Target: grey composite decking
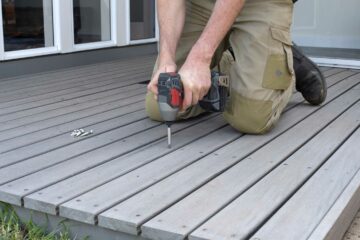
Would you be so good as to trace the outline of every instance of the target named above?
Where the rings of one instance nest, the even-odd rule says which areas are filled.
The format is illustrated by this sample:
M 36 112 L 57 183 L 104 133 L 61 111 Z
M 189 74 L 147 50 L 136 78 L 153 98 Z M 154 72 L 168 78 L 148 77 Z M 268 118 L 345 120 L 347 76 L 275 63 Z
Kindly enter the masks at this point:
M 345 232 L 360 206 L 360 73 L 355 70 L 322 67 L 328 83 L 328 98 L 322 106 L 314 107 L 305 103 L 299 93 L 295 93 L 279 122 L 272 131 L 262 136 L 244 135 L 235 131 L 216 113 L 173 124 L 173 148 L 168 149 L 165 138 L 166 132 L 164 126 L 147 118 L 144 108 L 144 95 L 147 86 L 140 83 L 150 78 L 155 56 L 146 56 L 141 58 L 131 59 L 0 80 L 0 200 L 18 206 L 23 210 L 33 210 L 37 213 L 46 213 L 55 218 L 66 218 L 97 230 L 96 240 L 100 238 L 102 230 L 112 231 L 114 239 L 310 239 L 339 239 Z M 70 137 L 71 131 L 78 128 L 95 131 L 92 135 L 80 138 Z

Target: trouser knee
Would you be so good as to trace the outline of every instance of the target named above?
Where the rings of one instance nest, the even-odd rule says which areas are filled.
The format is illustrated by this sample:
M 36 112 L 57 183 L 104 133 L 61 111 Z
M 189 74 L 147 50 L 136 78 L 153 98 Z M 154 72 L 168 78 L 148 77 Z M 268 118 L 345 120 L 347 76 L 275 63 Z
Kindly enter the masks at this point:
M 231 101 L 224 114 L 224 117 L 231 126 L 240 132 L 250 134 L 263 134 L 269 131 L 278 120 L 278 116 L 274 116 L 273 105 L 272 101 L 266 100 L 259 100 L 246 98 L 241 96 L 237 94 L 233 94 L 232 98 L 237 98 Z
M 145 100 L 145 106 L 146 112 L 149 118 L 156 121 L 162 121 L 160 122 L 164 121 L 162 120 L 158 105 L 157 101 L 155 100 L 154 95 L 150 92 L 149 91 L 146 95 Z

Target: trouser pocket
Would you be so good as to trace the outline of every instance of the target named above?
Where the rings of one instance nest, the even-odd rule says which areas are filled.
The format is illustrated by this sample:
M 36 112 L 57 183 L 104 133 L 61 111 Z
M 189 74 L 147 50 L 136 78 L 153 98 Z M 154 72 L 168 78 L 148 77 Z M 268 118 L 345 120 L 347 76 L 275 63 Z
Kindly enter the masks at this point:
M 294 73 L 293 68 L 293 62 L 291 46 L 292 44 L 290 37 L 289 31 L 277 28 L 271 27 L 270 30 L 271 32 L 269 42 L 269 53 L 264 72 L 262 85 L 264 88 L 276 90 L 286 90 L 291 84 L 292 78 Z

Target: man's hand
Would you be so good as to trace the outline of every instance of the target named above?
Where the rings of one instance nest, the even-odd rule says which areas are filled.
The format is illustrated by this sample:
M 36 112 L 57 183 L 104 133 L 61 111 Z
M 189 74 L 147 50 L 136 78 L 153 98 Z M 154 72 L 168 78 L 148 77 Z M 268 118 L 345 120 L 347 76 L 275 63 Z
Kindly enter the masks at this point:
M 186 61 L 179 71 L 181 78 L 184 90 L 184 99 L 182 108 L 182 112 L 192 105 L 196 105 L 200 99 L 201 101 L 207 93 L 211 85 L 211 76 L 210 67 L 207 62 L 201 62 L 194 59 L 189 56 Z
M 159 55 L 157 65 L 157 69 L 154 73 L 150 82 L 147 89 L 153 93 L 156 99 L 159 92 L 157 86 L 159 74 L 163 72 L 177 72 L 177 67 L 175 61 L 176 51 L 177 45 L 181 35 L 185 20 L 186 6 L 185 0 L 176 0 L 172 1 L 164 0 L 158 0 L 157 4 L 159 27 L 160 34 Z
M 155 97 L 156 101 L 157 100 L 158 90 L 158 86 L 157 86 L 160 73 L 171 72 L 175 72 L 177 71 L 177 67 L 174 61 L 167 61 L 161 62 L 163 61 L 159 60 L 157 69 L 154 73 L 150 82 L 147 87 L 149 91 L 153 93 Z

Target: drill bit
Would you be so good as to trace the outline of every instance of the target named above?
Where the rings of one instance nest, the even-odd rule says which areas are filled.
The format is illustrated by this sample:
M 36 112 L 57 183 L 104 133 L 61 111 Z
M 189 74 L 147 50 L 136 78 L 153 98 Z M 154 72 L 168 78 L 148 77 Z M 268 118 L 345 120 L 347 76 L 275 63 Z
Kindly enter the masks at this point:
M 171 129 L 171 123 L 170 122 L 166 122 L 167 127 L 167 131 L 168 143 L 168 148 L 171 148 L 171 134 L 172 136 Z

